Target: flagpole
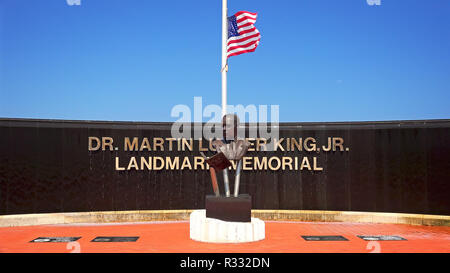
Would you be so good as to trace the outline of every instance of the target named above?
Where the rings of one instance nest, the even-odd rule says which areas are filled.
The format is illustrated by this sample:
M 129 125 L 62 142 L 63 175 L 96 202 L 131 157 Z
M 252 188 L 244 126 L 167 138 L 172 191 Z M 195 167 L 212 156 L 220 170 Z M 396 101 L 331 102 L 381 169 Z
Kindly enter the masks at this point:
M 222 116 L 224 116 L 227 112 L 227 73 L 228 69 L 227 62 L 227 46 L 228 32 L 227 5 L 227 0 L 222 0 L 222 66 L 221 70 L 222 78 Z
M 221 70 L 222 76 L 222 116 L 225 116 L 227 113 L 227 73 L 228 69 L 227 62 L 227 47 L 228 31 L 227 0 L 222 0 L 222 66 Z M 225 193 L 226 197 L 230 197 L 229 181 L 228 176 L 228 170 L 224 169 L 223 173 L 224 179 L 224 183 Z

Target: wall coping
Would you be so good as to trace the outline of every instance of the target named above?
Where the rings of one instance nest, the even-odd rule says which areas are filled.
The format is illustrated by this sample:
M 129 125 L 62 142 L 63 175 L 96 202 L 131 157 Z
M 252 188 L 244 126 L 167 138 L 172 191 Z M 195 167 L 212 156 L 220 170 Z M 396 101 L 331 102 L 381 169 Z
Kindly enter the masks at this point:
M 66 224 L 97 223 L 114 223 L 137 222 L 174 221 L 187 221 L 192 210 L 139 210 L 137 211 L 107 211 L 85 212 L 55 213 L 29 214 L 4 215 L 0 216 L 0 227 L 30 226 L 39 225 Z M 431 226 L 450 226 L 450 216 L 442 215 L 409 214 L 403 213 L 360 212 L 350 211 L 331 211 L 309 210 L 252 210 L 252 216 L 267 221 L 295 221 L 318 222 L 343 222 L 366 223 L 403 224 Z

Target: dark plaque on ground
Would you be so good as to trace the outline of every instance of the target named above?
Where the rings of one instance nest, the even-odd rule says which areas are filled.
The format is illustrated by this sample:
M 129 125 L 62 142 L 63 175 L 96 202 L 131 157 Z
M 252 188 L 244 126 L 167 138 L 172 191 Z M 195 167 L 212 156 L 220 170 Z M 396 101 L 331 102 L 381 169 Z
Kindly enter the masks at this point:
M 406 240 L 406 239 L 399 236 L 390 236 L 386 235 L 380 236 L 373 236 L 361 235 L 356 236 L 364 240 L 369 241 L 399 241 Z
M 82 237 L 39 237 L 31 241 L 30 242 L 30 243 L 34 243 L 49 242 L 53 243 L 58 242 L 71 242 L 76 241 Z
M 342 236 L 301 236 L 304 240 L 309 241 L 347 241 L 349 240 Z
M 135 242 L 140 238 L 138 237 L 97 237 L 90 242 Z

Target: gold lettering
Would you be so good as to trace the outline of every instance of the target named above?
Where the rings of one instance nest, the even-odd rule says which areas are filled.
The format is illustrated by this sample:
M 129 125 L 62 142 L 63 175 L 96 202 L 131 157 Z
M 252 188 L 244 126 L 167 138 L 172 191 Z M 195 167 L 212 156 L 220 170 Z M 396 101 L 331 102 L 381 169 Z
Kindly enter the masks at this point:
M 148 161 L 144 158 L 146 157 L 141 157 L 141 170 L 144 170 L 144 165 L 146 166 L 147 170 L 151 170 L 152 169 L 151 166 L 151 157 L 148 157 Z
M 229 170 L 231 167 L 232 170 L 236 170 L 237 166 L 237 161 L 233 160 L 230 160 L 230 161 L 232 165 L 232 166 L 229 167 Z
M 274 156 L 270 158 L 268 163 L 269 165 L 269 169 L 275 171 L 279 169 L 281 165 L 281 162 L 279 158 L 275 156 Z M 274 160 L 278 162 L 277 163 L 276 167 L 273 167 L 272 163 Z
M 128 165 L 127 170 L 131 170 L 129 169 L 133 168 L 136 170 L 139 170 L 139 168 L 135 157 L 131 157 L 131 158 Z
M 160 137 L 155 137 L 157 138 L 153 138 L 153 147 L 154 151 L 157 151 L 157 147 L 160 147 L 160 151 L 164 151 L 164 139 Z
M 326 152 L 330 151 L 332 147 L 331 144 L 331 137 L 328 137 L 328 145 L 326 148 L 323 144 L 322 149 L 322 150 Z
M 195 157 L 194 158 L 194 170 L 195 170 L 199 169 L 199 165 L 201 170 L 204 170 L 204 165 L 205 161 L 203 157 L 197 157 L 199 156 Z
M 309 170 L 311 170 L 311 167 L 309 161 L 307 157 L 303 157 L 302 164 L 301 162 L 300 170 L 302 170 L 306 167 Z
M 254 158 L 254 169 L 257 170 L 267 170 L 267 157 L 263 156 L 261 159 L 257 157 Z
M 203 139 L 199 139 L 199 151 L 205 152 L 203 151 L 208 151 L 208 148 L 207 147 L 203 147 Z
M 174 138 L 166 138 L 166 139 L 169 143 L 169 151 L 172 151 L 173 149 L 173 141 L 177 140 Z
M 317 164 L 317 157 L 313 157 L 313 170 L 318 171 L 322 171 L 323 169 L 322 167 L 318 167 Z
M 251 157 L 243 157 L 243 168 L 241 169 L 246 170 L 251 170 Z
M 249 144 L 248 152 L 249 150 L 249 152 L 254 151 L 255 151 L 255 148 L 254 143 L 255 139 L 253 138 L 246 138 L 246 139 Z
M 333 151 L 336 151 L 336 147 L 339 147 L 339 150 L 342 151 L 344 150 L 343 145 L 344 141 L 343 138 L 339 137 L 334 137 L 333 140 Z
M 119 164 L 119 157 L 115 157 L 115 170 L 120 170 L 118 171 L 124 170 L 126 169 L 124 167 L 120 167 Z
M 285 170 L 287 165 L 288 167 L 289 165 L 289 170 L 290 170 L 294 169 L 292 167 L 292 161 L 293 161 L 291 157 L 282 157 L 282 170 Z
M 138 138 L 136 137 L 133 138 L 133 142 L 131 144 L 129 137 L 125 137 L 124 146 L 124 151 L 138 151 Z
M 316 140 L 314 138 L 310 137 L 309 137 L 305 139 L 304 144 L 305 151 L 315 151 L 316 149 Z M 311 141 L 311 145 L 308 146 L 308 145 Z
M 113 138 L 109 137 L 102 137 L 102 150 L 104 151 L 106 150 L 106 146 L 108 146 L 110 151 L 113 151 Z
M 275 138 L 274 141 L 275 139 L 274 146 L 274 150 L 277 151 L 278 151 L 278 149 L 279 147 L 281 151 L 285 151 L 283 147 L 282 148 L 281 144 L 284 140 L 284 138 L 279 139 L 278 142 Z
M 179 157 L 175 157 L 172 162 L 172 159 L 170 157 L 166 157 L 166 167 L 171 170 L 178 169 L 179 169 Z
M 295 147 L 296 147 L 298 151 L 302 151 L 302 138 L 299 138 L 299 139 L 298 143 L 297 140 L 294 138 L 292 138 L 291 141 L 291 151 L 295 151 Z
M 183 163 L 182 164 L 181 169 L 184 170 L 184 168 L 188 167 L 189 170 L 192 170 L 192 167 L 188 157 L 184 157 Z
M 145 137 L 142 142 L 140 147 L 140 151 L 144 151 L 142 150 L 147 149 L 147 151 L 151 151 L 151 146 L 149 142 L 148 138 Z
M 91 151 L 97 151 L 100 147 L 100 139 L 96 137 L 88 137 L 88 150 Z M 92 144 L 93 140 L 94 141 L 96 142 L 96 146 L 94 148 Z
M 262 138 L 257 138 L 256 141 L 256 151 L 266 151 L 267 147 L 266 148 L 267 140 Z M 262 147 L 263 149 L 260 148 Z
M 153 170 L 162 170 L 164 167 L 165 163 L 163 158 L 158 156 L 159 157 L 153 157 Z M 157 162 L 159 161 L 160 162 L 160 166 L 158 166 Z
M 192 137 L 191 140 L 190 138 L 188 143 L 187 139 L 184 139 L 183 137 L 182 142 L 182 151 L 185 151 L 186 146 L 190 152 L 191 151 L 193 150 L 193 141 Z

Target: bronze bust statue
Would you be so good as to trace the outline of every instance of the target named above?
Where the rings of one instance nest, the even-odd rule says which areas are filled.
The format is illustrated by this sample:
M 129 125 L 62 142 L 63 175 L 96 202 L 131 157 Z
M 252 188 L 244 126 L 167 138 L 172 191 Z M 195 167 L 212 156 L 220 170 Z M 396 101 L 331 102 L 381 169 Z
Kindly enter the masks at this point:
M 228 176 L 228 168 L 231 164 L 222 161 L 226 159 L 227 161 L 231 160 L 238 161 L 235 179 L 234 195 L 236 198 L 239 194 L 239 187 L 240 175 L 242 167 L 242 160 L 241 160 L 248 150 L 249 144 L 245 139 L 238 139 L 237 132 L 239 125 L 239 119 L 237 115 L 233 114 L 227 114 L 222 118 L 223 140 L 213 140 L 212 145 L 216 150 L 218 154 L 207 160 L 210 166 L 211 177 L 214 191 L 216 196 L 220 196 L 215 172 L 218 171 L 223 170 L 225 193 L 226 197 L 230 197 L 229 181 Z

